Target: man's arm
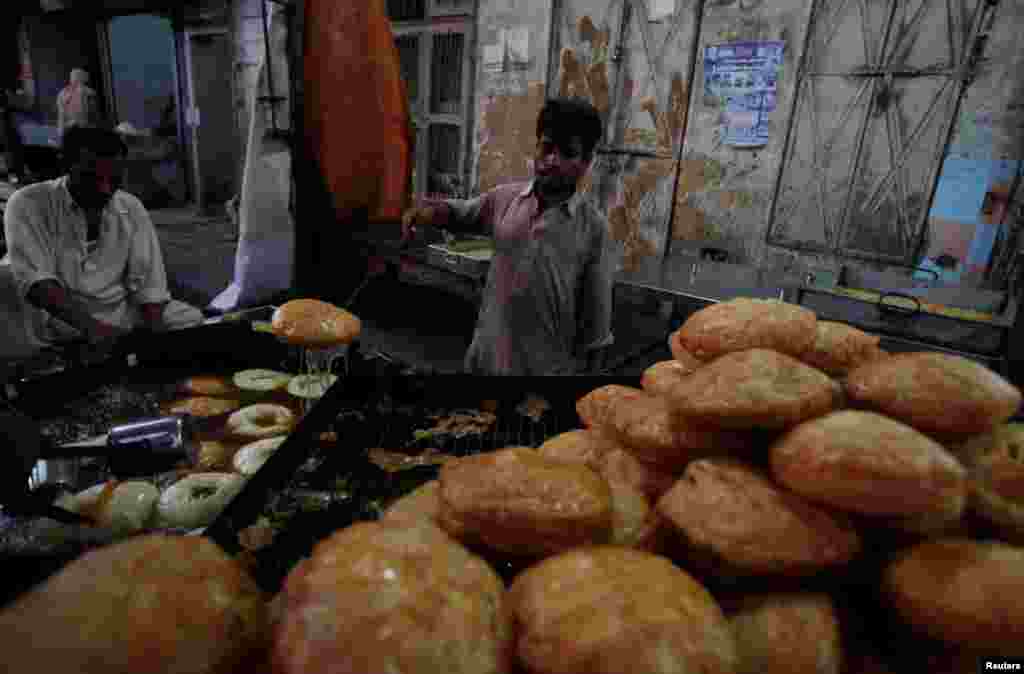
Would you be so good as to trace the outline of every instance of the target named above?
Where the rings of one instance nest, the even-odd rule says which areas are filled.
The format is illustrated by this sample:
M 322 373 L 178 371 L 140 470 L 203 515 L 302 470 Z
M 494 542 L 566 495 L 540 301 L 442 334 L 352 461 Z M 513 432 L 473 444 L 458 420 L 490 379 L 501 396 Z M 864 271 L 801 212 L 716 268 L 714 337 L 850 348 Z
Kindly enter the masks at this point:
M 580 351 L 586 357 L 588 372 L 594 373 L 603 368 L 604 356 L 609 346 L 614 342 L 612 327 L 614 269 L 608 238 L 608 223 L 602 218 L 598 217 L 598 221 L 593 223 L 596 231 L 592 241 L 591 256 L 584 269 L 581 291 L 581 305 L 579 309 L 580 324 L 578 328 Z
M 57 244 L 51 228 L 47 227 L 37 205 L 27 198 L 24 193 L 16 193 L 9 201 L 4 214 L 5 235 L 11 268 L 20 294 L 31 304 L 44 310 L 82 332 L 88 338 L 94 340 L 104 339 L 114 336 L 119 332 L 115 327 L 97 320 L 67 291 L 59 280 L 56 272 Z
M 410 238 L 415 233 L 417 226 L 431 226 L 459 233 L 484 233 L 492 197 L 490 193 L 486 193 L 473 199 L 437 201 L 426 206 L 410 209 L 403 215 L 403 240 Z
M 57 280 L 43 280 L 33 284 L 26 295 L 29 302 L 77 329 L 91 341 L 115 338 L 123 332 L 120 328 L 96 319 L 78 302 L 74 299 Z
M 130 209 L 136 225 L 132 250 L 129 257 L 126 284 L 132 298 L 139 307 L 144 329 L 158 331 L 164 328 L 163 314 L 165 306 L 170 300 L 165 269 L 158 236 L 146 209 L 139 202 Z

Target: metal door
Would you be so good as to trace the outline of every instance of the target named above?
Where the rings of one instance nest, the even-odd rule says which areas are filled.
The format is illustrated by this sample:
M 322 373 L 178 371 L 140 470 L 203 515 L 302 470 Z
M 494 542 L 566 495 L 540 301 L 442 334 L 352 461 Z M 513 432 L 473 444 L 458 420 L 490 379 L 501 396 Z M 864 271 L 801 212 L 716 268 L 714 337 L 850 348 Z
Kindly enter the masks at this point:
M 973 45 L 985 19 L 986 5 L 978 0 L 819 0 L 815 5 L 794 109 L 788 133 L 786 158 L 776 186 L 769 226 L 769 243 L 802 249 L 895 262 L 913 262 L 925 234 L 928 213 L 938 175 L 974 57 Z
M 599 148 L 590 178 L 584 188 L 608 216 L 622 267 L 632 270 L 646 258 L 661 258 L 667 242 L 680 151 L 688 107 L 690 81 L 699 22 L 698 0 L 561 0 L 556 9 L 549 95 L 578 96 L 589 99 L 606 119 L 605 141 Z
M 236 190 L 235 179 L 237 171 L 237 131 L 233 105 L 232 56 L 230 36 L 226 30 L 218 29 L 186 30 L 185 45 L 189 105 L 186 111 L 186 122 L 191 131 L 192 163 L 197 206 L 201 211 L 215 208 L 230 198 Z

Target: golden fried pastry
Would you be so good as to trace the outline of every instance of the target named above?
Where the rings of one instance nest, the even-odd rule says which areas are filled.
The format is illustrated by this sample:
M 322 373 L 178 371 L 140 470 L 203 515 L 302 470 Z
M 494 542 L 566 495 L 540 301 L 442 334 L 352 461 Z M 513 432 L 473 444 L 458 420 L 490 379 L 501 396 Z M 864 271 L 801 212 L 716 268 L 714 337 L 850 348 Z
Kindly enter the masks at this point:
M 183 380 L 178 387 L 181 393 L 190 396 L 217 397 L 232 397 L 240 395 L 241 391 L 234 384 L 231 377 L 215 375 L 198 375 Z
M 741 663 L 736 674 L 840 674 L 844 660 L 840 626 L 831 598 L 826 594 L 794 593 L 747 596 L 742 602 L 737 611 L 729 616 Z
M 227 674 L 238 671 L 251 671 L 252 659 L 264 659 L 270 635 L 264 594 L 239 565 L 210 540 L 202 537 L 143 535 L 84 554 L 0 613 L 0 627 L 8 644 L 17 644 L 19 658 L 46 671 L 66 670 L 82 674 L 145 672 L 177 672 L 185 674 Z M 43 665 L 64 660 L 66 667 Z M 7 647 L 5 660 L 12 655 Z
M 575 463 L 580 463 L 599 471 L 603 457 L 610 451 L 621 446 L 614 438 L 596 429 L 576 429 L 559 434 L 548 439 L 538 448 L 538 452 L 551 459 Z
M 806 498 L 846 510 L 865 514 L 902 517 L 926 516 L 953 517 L 962 512 L 967 496 L 966 470 L 952 455 L 936 442 L 902 423 L 871 412 L 845 410 L 802 424 L 777 440 L 770 450 L 771 468 L 776 480 Z
M 695 370 L 703 365 L 703 361 L 699 359 L 691 353 L 685 349 L 680 340 L 681 332 L 677 330 L 669 334 L 668 343 L 670 352 L 673 358 L 681 363 L 688 369 Z
M 199 448 L 198 458 L 195 468 L 202 471 L 228 471 L 232 469 L 232 460 L 234 456 L 241 447 L 243 443 L 224 439 L 216 440 L 201 440 Z
M 611 483 L 624 483 L 632 486 L 648 497 L 653 503 L 677 481 L 678 474 L 641 461 L 626 449 L 614 449 L 605 454 L 601 462 L 599 472 Z
M 852 404 L 881 412 L 927 433 L 965 434 L 985 432 L 1006 421 L 1016 413 L 1021 403 L 1021 391 L 991 370 L 969 359 L 940 353 L 921 352 L 895 355 L 853 370 L 846 379 L 846 390 Z
M 629 671 L 650 674 L 697 672 L 704 674 L 733 674 L 738 664 L 734 640 L 720 607 L 702 585 L 664 558 L 628 548 L 602 546 L 574 550 L 545 560 L 517 576 L 508 593 L 506 601 L 513 619 L 514 647 L 520 665 L 527 674 L 622 674 Z
M 700 360 L 707 361 L 728 353 L 753 349 L 770 349 L 799 358 L 814 345 L 817 319 L 814 312 L 800 306 L 775 300 L 739 298 L 729 301 L 711 305 L 692 314 L 678 331 L 678 340 L 682 348 Z
M 783 429 L 830 412 L 838 405 L 841 394 L 840 386 L 825 374 L 791 357 L 778 352 L 762 349 L 751 349 L 722 356 L 685 379 L 669 393 L 670 406 L 674 411 L 693 423 L 708 427 L 728 429 Z
M 624 402 L 632 400 L 646 400 L 652 397 L 639 388 L 614 384 L 596 388 L 578 400 L 576 406 L 577 413 L 585 426 L 589 428 L 597 428 L 609 426 L 612 411 Z
M 435 523 L 438 521 L 440 484 L 438 480 L 430 480 L 393 502 L 383 513 L 384 518 L 421 518 Z
M 178 400 L 170 403 L 165 407 L 168 414 L 186 414 L 196 418 L 205 419 L 229 414 L 241 408 L 241 401 L 228 399 L 203 396 L 199 396 Z
M 654 396 L 639 389 L 617 385 L 607 385 L 592 391 L 577 402 L 577 412 L 586 425 L 612 435 L 640 460 L 670 472 L 680 471 L 692 460 L 698 457 L 746 450 L 751 442 L 749 435 L 707 428 L 674 415 L 668 400 Z
M 879 347 L 880 338 L 843 323 L 828 321 L 818 321 L 816 327 L 816 336 L 812 347 L 799 357 L 802 361 L 833 376 L 842 376 L 859 366 L 882 358 L 886 355 Z
M 1024 424 L 1006 424 L 987 436 L 992 439 L 988 450 L 979 453 L 971 470 L 971 505 L 974 512 L 994 527 L 1000 536 L 1013 543 L 1024 545 Z
M 642 462 L 626 449 L 616 440 L 607 434 L 595 429 L 569 431 L 556 436 L 543 443 L 538 449 L 541 454 L 554 460 L 583 464 L 598 472 L 610 483 L 620 483 L 629 485 L 638 490 L 653 502 L 676 481 L 676 474 Z
M 884 572 L 883 587 L 892 605 L 907 623 L 931 637 L 953 644 L 969 645 L 992 655 L 1016 656 L 1024 642 L 1024 549 L 1004 544 L 963 539 L 943 539 L 920 544 L 902 553 Z
M 644 391 L 656 396 L 664 396 L 682 380 L 697 370 L 700 367 L 677 360 L 671 360 L 656 363 L 647 368 L 642 374 L 641 385 Z
M 557 553 L 578 545 L 607 542 L 611 534 L 613 518 L 612 494 L 606 480 L 586 466 L 551 460 L 529 448 L 508 448 L 499 451 L 471 456 L 448 462 L 440 470 L 440 499 L 439 524 L 457 540 L 522 557 L 539 557 Z
M 622 482 L 613 483 L 609 482 L 613 508 L 612 521 L 612 530 L 610 542 L 615 545 L 645 549 L 651 549 L 656 546 L 661 520 L 654 511 L 648 498 L 633 486 Z
M 282 304 L 275 311 L 272 317 L 272 330 L 275 335 L 291 344 L 311 348 L 324 348 L 335 347 L 350 343 L 358 337 L 361 331 L 361 323 L 358 318 L 346 310 L 326 302 L 314 299 L 297 299 Z
M 777 486 L 754 469 L 732 459 L 715 458 L 695 461 L 689 465 L 682 479 L 659 500 L 657 508 L 686 549 L 701 553 L 711 561 L 726 563 L 729 573 L 754 574 L 804 575 L 850 561 L 860 550 L 860 539 L 854 527 L 839 514 L 834 515 Z
M 362 674 L 382 672 L 468 674 L 503 674 L 509 670 L 509 628 L 502 608 L 504 591 L 501 580 L 491 568 L 426 520 L 385 520 L 357 523 L 318 543 L 311 557 L 292 570 L 284 584 L 284 616 L 277 627 L 273 653 L 274 674 Z

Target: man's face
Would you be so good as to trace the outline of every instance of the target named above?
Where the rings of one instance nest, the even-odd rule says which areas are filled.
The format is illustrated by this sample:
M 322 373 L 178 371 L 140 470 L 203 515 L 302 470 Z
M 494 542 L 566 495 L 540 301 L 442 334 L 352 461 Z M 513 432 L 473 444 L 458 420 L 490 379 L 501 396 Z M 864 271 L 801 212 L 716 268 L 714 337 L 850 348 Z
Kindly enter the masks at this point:
M 122 185 L 124 172 L 123 159 L 118 157 L 101 156 L 90 150 L 83 149 L 77 161 L 69 168 L 69 186 L 79 206 L 86 209 L 103 209 L 115 193 Z
M 584 155 L 583 144 L 579 136 L 574 136 L 556 141 L 546 134 L 538 139 L 535 161 L 535 178 L 537 187 L 541 193 L 553 196 L 569 194 L 575 191 L 579 182 L 589 169 L 590 157 Z

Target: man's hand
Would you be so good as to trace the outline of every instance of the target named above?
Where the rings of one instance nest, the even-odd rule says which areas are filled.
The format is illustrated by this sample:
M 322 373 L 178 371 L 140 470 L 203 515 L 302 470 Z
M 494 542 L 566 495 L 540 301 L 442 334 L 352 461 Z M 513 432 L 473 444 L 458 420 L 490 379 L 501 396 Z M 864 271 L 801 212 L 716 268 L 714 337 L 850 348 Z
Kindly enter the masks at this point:
M 401 239 L 404 243 L 414 236 L 419 226 L 435 225 L 436 209 L 431 206 L 413 208 L 406 210 L 402 217 L 402 235 Z
M 161 303 L 149 303 L 140 305 L 140 311 L 142 322 L 142 327 L 146 330 L 153 332 L 162 332 L 166 326 L 163 318 L 164 314 L 165 304 Z

